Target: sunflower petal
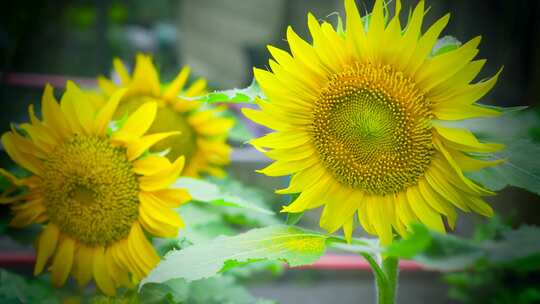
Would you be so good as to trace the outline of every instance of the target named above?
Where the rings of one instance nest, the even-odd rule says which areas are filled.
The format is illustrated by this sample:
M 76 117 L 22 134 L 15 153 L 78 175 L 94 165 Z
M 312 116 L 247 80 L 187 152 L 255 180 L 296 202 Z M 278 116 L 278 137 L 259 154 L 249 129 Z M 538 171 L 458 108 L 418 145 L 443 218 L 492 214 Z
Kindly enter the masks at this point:
M 140 222 L 147 231 L 154 235 L 161 237 L 176 237 L 180 228 L 184 227 L 184 224 L 180 217 L 176 212 L 145 195 L 139 195 L 140 204 L 139 209 Z
M 103 247 L 99 246 L 94 249 L 93 256 L 93 275 L 95 279 L 96 284 L 103 293 L 109 296 L 114 296 L 116 293 L 116 287 L 107 267 L 105 259 L 105 251 Z
M 72 268 L 73 261 L 75 248 L 75 241 L 68 237 L 64 237 L 59 241 L 59 245 L 56 253 L 53 259 L 53 262 L 51 268 L 51 281 L 55 287 L 61 287 L 66 281 Z
M 104 135 L 111 120 L 117 108 L 120 101 L 124 96 L 127 91 L 126 89 L 120 89 L 111 96 L 108 101 L 104 106 L 97 114 L 96 119 L 94 123 L 94 130 L 95 134 L 102 136 Z
M 36 262 L 34 268 L 34 275 L 40 274 L 43 270 L 47 261 L 53 254 L 56 248 L 59 236 L 59 230 L 57 226 L 51 223 L 49 223 L 45 228 L 38 238 L 37 247 L 37 253 Z
M 78 284 L 81 288 L 87 285 L 93 277 L 93 267 L 94 253 L 94 249 L 83 244 L 79 244 L 77 250 L 75 257 L 75 261 L 74 265 L 75 271 L 74 275 L 76 279 Z
M 166 188 L 174 182 L 179 176 L 184 166 L 185 162 L 185 156 L 180 156 L 171 166 L 152 175 L 145 176 L 139 177 L 140 188 L 145 191 L 153 191 L 162 189 Z
M 177 95 L 181 93 L 182 89 L 186 82 L 190 73 L 190 67 L 188 66 L 184 66 L 176 77 L 163 93 L 163 97 L 166 99 L 172 99 L 176 97 L 177 97 Z

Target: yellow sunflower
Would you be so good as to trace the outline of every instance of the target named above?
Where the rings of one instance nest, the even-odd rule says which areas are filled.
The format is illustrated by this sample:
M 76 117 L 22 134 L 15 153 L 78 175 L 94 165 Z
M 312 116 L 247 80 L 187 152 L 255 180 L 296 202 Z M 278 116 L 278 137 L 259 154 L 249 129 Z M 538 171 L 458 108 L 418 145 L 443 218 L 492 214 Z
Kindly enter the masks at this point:
M 96 108 L 87 95 L 69 81 L 63 95 L 60 104 L 54 99 L 52 87 L 46 86 L 42 99 L 43 120 L 36 118 L 32 105 L 29 109 L 30 123 L 21 124 L 20 131 L 14 128 L 2 136 L 1 141 L 7 153 L 13 160 L 31 173 L 29 177 L 20 179 L 0 169 L 14 184 L 25 188 L 21 195 L 2 196 L 1 202 L 13 204 L 14 217 L 9 225 L 19 228 L 36 223 L 42 224 L 44 228 L 36 242 L 37 256 L 34 273 L 39 275 L 51 259 L 50 273 L 53 285 L 62 286 L 71 274 L 81 287 L 93 280 L 102 292 L 112 296 L 118 286 L 128 287 L 142 278 L 160 261 L 145 232 L 159 237 L 175 237 L 183 224 L 178 214 L 172 209 L 189 200 L 189 194 L 183 189 L 168 188 L 181 173 L 185 158 L 179 157 L 172 163 L 166 158 L 147 152 L 156 142 L 175 135 L 179 132 L 158 133 L 145 135 L 156 115 L 157 105 L 153 102 L 143 104 L 115 130 L 109 128 L 113 114 L 126 91 L 120 89 L 101 107 Z
M 149 56 L 139 54 L 136 58 L 136 64 L 132 75 L 129 74 L 125 66 L 119 59 L 115 59 L 113 64 L 120 79 L 119 85 L 103 77 L 98 78 L 100 88 L 108 97 L 121 88 L 128 89 L 115 114 L 115 118 L 120 118 L 147 101 L 154 101 L 158 103 L 158 109 L 156 119 L 150 128 L 151 132 L 158 132 L 181 131 L 181 135 L 176 137 L 163 140 L 155 145 L 151 151 L 161 151 L 168 148 L 167 157 L 172 160 L 181 155 L 186 156 L 186 167 L 182 175 L 195 176 L 204 173 L 220 177 L 226 175 L 222 167 L 230 162 L 231 147 L 226 142 L 228 133 L 234 123 L 232 119 L 221 117 L 222 108 L 209 107 L 197 101 L 182 99 L 179 95 L 186 97 L 194 97 L 206 94 L 206 81 L 198 78 L 187 90 L 183 89 L 190 72 L 189 67 L 185 66 L 169 85 L 162 87 L 160 83 L 159 76 Z
M 399 20 L 400 1 L 396 1 L 394 17 L 389 17 L 382 0 L 377 0 L 369 18 L 361 19 L 354 0 L 345 0 L 346 29 L 338 32 L 327 22 L 320 23 L 313 15 L 308 14 L 308 25 L 313 43 L 304 42 L 289 26 L 286 34 L 291 53 L 269 46 L 269 50 L 274 59 L 269 61 L 270 71 L 254 69 L 255 77 L 269 100 L 257 100 L 260 110 L 244 109 L 244 114 L 252 120 L 276 131 L 252 141 L 253 145 L 261 149 L 276 162 L 259 171 L 270 176 L 292 175 L 289 186 L 277 193 L 300 193 L 297 199 L 282 210 L 286 212 L 299 212 L 324 205 L 319 225 L 331 233 L 341 227 L 350 241 L 356 217 L 367 232 L 379 236 L 382 244 L 390 244 L 395 232 L 405 236 L 411 222 L 418 220 L 438 231 L 445 232 L 444 217 L 452 229 L 456 218 L 455 206 L 466 212 L 471 210 L 486 216 L 492 215 L 492 209 L 481 197 L 495 194 L 467 179 L 464 172 L 498 164 L 474 159 L 470 154 L 492 152 L 502 148 L 499 144 L 482 143 L 467 129 L 449 127 L 447 121 L 477 117 L 496 116 L 500 112 L 474 104 L 494 86 L 498 76 L 471 85 L 486 60 L 474 60 L 481 38 L 474 38 L 456 49 L 436 56 L 431 53 L 440 34 L 449 21 L 449 15 L 444 16 L 422 33 L 422 22 L 426 11 L 422 0 L 413 10 L 408 23 L 402 27 Z

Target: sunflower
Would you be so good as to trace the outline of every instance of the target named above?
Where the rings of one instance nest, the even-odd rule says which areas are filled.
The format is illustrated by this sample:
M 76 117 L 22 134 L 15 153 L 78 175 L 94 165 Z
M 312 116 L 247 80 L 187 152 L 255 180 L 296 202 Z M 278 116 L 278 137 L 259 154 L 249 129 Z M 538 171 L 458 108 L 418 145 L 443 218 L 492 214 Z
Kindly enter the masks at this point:
M 206 81 L 198 78 L 191 86 L 184 90 L 190 71 L 189 67 L 185 66 L 171 83 L 163 88 L 160 84 L 159 76 L 149 56 L 139 54 L 136 58 L 136 64 L 132 75 L 129 74 L 121 60 L 115 59 L 113 64 L 120 79 L 119 85 L 103 77 L 98 78 L 99 87 L 108 97 L 121 88 L 126 88 L 127 92 L 121 101 L 114 117 L 119 119 L 142 104 L 150 100 L 158 103 L 158 109 L 156 119 L 150 128 L 151 132 L 158 132 L 181 131 L 181 135 L 176 137 L 163 140 L 156 144 L 151 151 L 158 151 L 169 149 L 166 156 L 171 160 L 181 155 L 186 156 L 186 167 L 183 174 L 189 176 L 199 176 L 202 172 L 219 177 L 226 175 L 222 167 L 230 162 L 231 147 L 226 144 L 227 136 L 234 122 L 232 119 L 221 117 L 224 108 L 209 107 L 198 101 L 182 99 L 179 95 L 189 98 L 206 94 Z
M 481 142 L 467 129 L 452 127 L 447 121 L 500 115 L 498 111 L 474 104 L 495 85 L 498 74 L 487 80 L 471 84 L 486 61 L 476 59 L 480 37 L 475 38 L 455 49 L 434 56 L 432 52 L 439 36 L 449 21 L 449 15 L 442 17 L 422 33 L 422 22 L 426 12 L 423 1 L 419 2 L 410 16 L 408 24 L 402 26 L 399 19 L 400 1 L 396 1 L 394 17 L 390 17 L 381 0 L 377 0 L 369 17 L 361 19 L 354 0 L 345 0 L 346 28 L 338 31 L 326 22 L 321 23 L 312 15 L 308 13 L 308 25 L 313 43 L 306 42 L 289 27 L 286 34 L 291 53 L 269 46 L 269 50 L 274 59 L 269 61 L 270 71 L 255 69 L 254 74 L 268 100 L 257 100 L 260 109 L 244 109 L 243 113 L 252 120 L 275 131 L 251 142 L 275 162 L 259 171 L 269 176 L 292 175 L 289 186 L 276 192 L 282 194 L 299 193 L 298 197 L 282 211 L 295 213 L 324 205 L 319 226 L 332 233 L 341 227 L 349 241 L 357 218 L 364 230 L 379 237 L 382 244 L 391 244 L 395 232 L 405 237 L 411 222 L 418 221 L 437 231 L 445 232 L 445 221 L 453 229 L 456 218 L 455 206 L 466 212 L 473 211 L 485 216 L 492 216 L 493 210 L 482 198 L 494 194 L 466 177 L 463 173 L 498 164 L 476 159 L 472 154 L 493 152 L 503 147 L 498 144 Z
M 110 128 L 112 116 L 126 90 L 118 90 L 102 107 L 96 108 L 88 96 L 69 81 L 60 103 L 55 100 L 52 87 L 46 86 L 42 99 L 43 120 L 36 118 L 32 105 L 29 109 L 30 123 L 21 124 L 20 131 L 14 128 L 0 137 L 8 156 L 31 173 L 28 178 L 18 178 L 4 170 L 0 171 L 16 185 L 25 188 L 19 195 L 2 195 L 1 203 L 11 203 L 14 216 L 9 225 L 19 228 L 37 223 L 44 227 L 36 242 L 37 254 L 34 275 L 41 273 L 50 260 L 51 283 L 58 287 L 63 285 L 71 274 L 80 286 L 84 286 L 93 279 L 101 291 L 108 295 L 114 295 L 117 287 L 129 287 L 142 278 L 160 261 L 145 233 L 161 237 L 175 237 L 184 223 L 173 209 L 191 198 L 184 189 L 168 188 L 179 175 L 184 165 L 184 157 L 179 157 L 172 163 L 166 158 L 147 152 L 150 147 L 160 140 L 179 134 L 174 132 L 145 135 L 156 115 L 157 105 L 153 102 L 144 103 L 116 129 Z

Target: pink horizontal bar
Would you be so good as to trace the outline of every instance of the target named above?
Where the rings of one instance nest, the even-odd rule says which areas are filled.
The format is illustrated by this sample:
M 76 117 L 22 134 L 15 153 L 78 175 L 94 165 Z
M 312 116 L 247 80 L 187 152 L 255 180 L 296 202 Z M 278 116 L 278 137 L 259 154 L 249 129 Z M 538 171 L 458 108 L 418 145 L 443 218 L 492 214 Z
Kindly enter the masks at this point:
M 299 267 L 297 269 L 331 270 L 357 270 L 370 271 L 371 269 L 369 265 L 361 256 L 346 254 L 326 254 L 313 264 Z M 13 266 L 33 266 L 35 262 L 35 256 L 33 253 L 25 252 L 9 252 L 1 253 L 0 251 L 0 267 Z M 425 270 L 420 264 L 410 261 L 400 261 L 400 271 L 409 271 L 416 272 Z
M 56 88 L 63 88 L 68 80 L 72 80 L 77 84 L 84 87 L 95 87 L 97 83 L 96 79 L 92 78 L 82 77 L 74 77 L 62 75 L 45 74 L 23 73 L 8 73 L 5 78 L 4 81 L 6 84 L 14 86 L 30 87 L 43 88 L 47 83 L 51 85 Z
M 364 258 L 358 255 L 346 254 L 326 254 L 313 264 L 299 267 L 299 268 L 304 269 L 329 270 L 371 270 L 370 265 L 366 262 Z M 418 263 L 411 261 L 400 261 L 400 271 L 424 271 L 425 269 Z

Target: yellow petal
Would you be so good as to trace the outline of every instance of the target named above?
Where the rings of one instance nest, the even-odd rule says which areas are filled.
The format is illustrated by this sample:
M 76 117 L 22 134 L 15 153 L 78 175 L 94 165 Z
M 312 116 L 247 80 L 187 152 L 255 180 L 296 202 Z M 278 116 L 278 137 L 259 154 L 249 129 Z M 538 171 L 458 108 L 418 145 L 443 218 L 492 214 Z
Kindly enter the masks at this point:
M 346 22 L 346 31 L 349 47 L 356 51 L 356 55 L 361 55 L 365 54 L 365 52 L 367 41 L 364 24 L 361 19 L 358 9 L 356 5 L 355 0 L 345 0 Z M 314 23 L 313 19 L 311 22 Z
M 486 153 L 495 152 L 503 148 L 505 146 L 501 144 L 491 143 L 482 143 L 478 141 L 478 140 L 472 132 L 466 129 L 462 128 L 452 128 L 444 127 L 434 123 L 434 127 L 439 135 L 440 135 L 447 141 L 449 141 L 448 145 L 453 148 L 466 152 L 475 152 Z
M 76 279 L 79 287 L 84 287 L 89 283 L 93 276 L 93 265 L 94 249 L 83 244 L 79 244 L 77 250 L 75 257 L 75 265 L 74 267 L 75 271 L 74 276 Z
M 226 118 L 217 118 L 205 124 L 197 126 L 196 129 L 199 133 L 204 135 L 211 136 L 219 135 L 224 133 L 231 129 L 234 124 L 234 120 Z
M 132 136 L 139 137 L 145 134 L 148 130 L 154 121 L 156 115 L 157 109 L 157 103 L 153 102 L 147 102 L 141 106 L 132 114 L 128 118 L 119 131 L 122 133 L 131 134 Z
M 58 249 L 54 257 L 52 266 L 51 267 L 51 280 L 54 286 L 58 288 L 62 286 L 66 281 L 72 268 L 73 261 L 75 248 L 75 244 L 74 240 L 68 237 L 64 236 L 59 243 Z
M 331 185 L 336 184 L 335 182 L 331 181 L 331 177 L 327 176 L 323 176 L 313 186 L 302 191 L 298 197 L 290 204 L 282 208 L 281 212 L 285 212 L 296 213 L 305 211 L 307 209 L 314 208 L 321 205 L 325 202 L 322 197 L 325 193 L 330 192 L 328 188 L 330 184 Z
M 114 92 L 105 105 L 101 108 L 97 114 L 96 119 L 94 123 L 94 129 L 95 134 L 100 135 L 104 135 L 111 120 L 117 108 L 120 101 L 126 93 L 126 89 L 121 89 L 115 92 Z
M 316 157 L 316 150 L 310 146 L 302 146 L 298 147 L 284 149 L 275 149 L 264 153 L 266 156 L 274 160 L 287 161 L 298 161 L 303 160 L 310 157 Z
M 439 194 L 447 200 L 463 211 L 468 212 L 471 210 L 464 201 L 453 185 L 448 182 L 444 175 L 440 174 L 435 168 L 430 168 L 425 172 L 425 177 L 431 187 Z
M 46 213 L 46 209 L 42 201 L 36 200 L 12 207 L 12 208 L 15 213 L 15 215 L 10 222 L 9 226 L 17 228 L 21 228 L 37 222 L 37 220 L 42 214 Z
M 448 151 L 460 168 L 464 171 L 477 171 L 485 168 L 490 167 L 496 166 L 505 162 L 505 159 L 489 160 L 483 160 L 474 158 L 469 156 L 462 152 L 449 148 Z
M 143 93 L 150 94 L 156 96 L 160 95 L 160 85 L 159 76 L 152 62 L 151 57 L 143 54 L 138 54 L 136 58 L 136 62 L 132 80 L 132 85 L 136 88 Z
M 263 148 L 291 148 L 295 147 L 302 146 L 307 143 L 310 139 L 307 133 L 301 132 L 296 132 L 293 131 L 289 132 L 278 132 L 270 133 L 258 138 L 250 140 L 250 143 L 256 147 Z
M 98 76 L 98 85 L 99 87 L 105 94 L 110 96 L 111 95 L 118 89 L 116 85 L 110 80 L 105 77 L 101 76 Z
M 42 110 L 44 123 L 52 128 L 64 138 L 68 137 L 71 133 L 68 122 L 63 113 L 58 103 L 53 94 L 53 87 L 47 84 L 44 91 L 42 98 Z
M 280 194 L 284 194 L 299 193 L 315 184 L 325 173 L 326 169 L 319 165 L 315 165 L 298 172 L 293 175 L 290 182 L 288 187 L 283 189 L 276 190 L 276 193 Z
M 206 92 L 206 89 L 207 83 L 205 79 L 200 78 L 195 81 L 183 94 L 187 97 L 193 97 L 199 95 L 200 95 Z
M 431 229 L 435 230 L 444 234 L 445 230 L 440 214 L 431 208 L 427 203 L 422 195 L 419 191 L 417 186 L 414 186 L 407 188 L 406 193 L 408 202 L 411 208 L 419 219 L 423 223 Z
M 467 87 L 472 80 L 476 77 L 483 67 L 488 60 L 482 59 L 469 62 L 466 66 L 453 76 L 442 83 L 435 87 L 429 92 L 430 98 L 434 103 L 438 103 L 442 99 L 455 95 L 455 93 L 460 91 L 460 89 Z
M 139 139 L 134 141 L 127 144 L 127 150 L 128 160 L 131 161 L 135 160 L 151 147 L 158 142 L 168 137 L 181 134 L 180 132 L 174 131 L 173 132 L 161 133 L 153 134 L 144 136 Z
M 359 208 L 363 198 L 363 192 L 346 189 L 349 191 L 344 191 L 334 194 L 331 199 L 327 202 L 320 218 L 319 226 L 330 233 L 334 232 L 342 226 L 343 226 L 346 221 L 352 218 Z
M 353 216 L 349 217 L 345 222 L 343 225 L 343 231 L 345 238 L 348 243 L 351 243 L 352 239 L 352 234 L 354 227 L 354 213 Z
M 414 54 L 411 58 L 411 60 L 408 64 L 406 69 L 411 75 L 415 74 L 432 50 L 440 34 L 445 27 L 448 23 L 450 18 L 450 14 L 446 14 L 446 15 L 435 22 L 418 41 L 418 44 Z
M 453 207 L 449 203 L 446 199 L 445 199 L 439 194 L 431 187 L 429 185 L 426 181 L 419 181 L 418 186 L 420 193 L 423 197 L 426 203 L 439 213 L 444 214 L 448 219 L 448 223 L 453 230 L 455 223 L 456 218 L 457 220 L 457 215 Z
M 128 270 L 133 274 L 135 281 L 142 279 L 145 275 L 144 270 L 137 264 L 129 251 L 129 244 L 127 238 L 118 242 L 110 247 L 111 254 L 116 264 L 120 265 L 121 268 Z
M 93 275 L 95 279 L 96 284 L 101 291 L 105 294 L 109 296 L 114 296 L 116 293 L 116 287 L 112 278 L 108 271 L 105 259 L 105 255 L 104 248 L 100 246 L 94 248 L 93 259 Z
M 59 230 L 57 226 L 49 222 L 45 228 L 40 235 L 38 239 L 37 246 L 37 254 L 36 261 L 34 269 L 34 275 L 40 274 L 43 270 L 45 265 L 48 260 L 53 254 L 56 248 L 58 240 L 59 234 Z
M 184 156 L 180 156 L 172 165 L 167 168 L 152 175 L 145 176 L 139 177 L 140 188 L 145 191 L 151 191 L 158 190 L 166 188 L 174 182 L 179 176 L 184 166 L 185 162 Z
M 425 13 L 425 6 L 424 1 L 420 1 L 416 6 L 407 25 L 401 41 L 399 42 L 400 46 L 393 58 L 398 69 L 404 70 L 409 63 L 417 47 L 421 31 L 423 20 Z
M 458 72 L 470 62 L 475 57 L 478 52 L 477 48 L 481 39 L 479 36 L 466 43 L 456 50 L 445 53 L 435 57 L 430 60 L 420 69 L 418 71 L 416 78 L 417 84 L 422 87 L 426 92 L 447 80 Z
M 283 176 L 292 174 L 305 169 L 319 162 L 316 157 L 311 157 L 300 161 L 282 161 L 278 160 L 266 167 L 262 169 L 255 171 L 264 174 L 268 176 Z
M 153 200 L 162 205 L 168 208 L 175 208 L 191 200 L 191 195 L 184 189 L 169 188 L 167 189 L 163 189 L 150 192 L 141 191 L 139 195 L 145 197 L 145 199 Z
M 393 237 L 392 228 L 392 223 L 393 219 L 389 218 L 391 216 L 385 213 L 386 208 L 387 200 L 377 196 L 371 195 L 364 195 L 367 213 L 370 218 L 370 222 L 379 238 L 382 245 L 385 246 L 389 245 L 392 241 Z
M 3 146 L 6 152 L 12 160 L 13 160 L 17 163 L 26 169 L 39 176 L 41 176 L 43 171 L 43 165 L 41 161 L 33 155 L 22 153 L 17 146 L 14 145 L 13 135 L 8 132 L 2 135 L 1 140 Z
M 80 91 L 76 85 L 72 82 L 68 81 L 66 85 L 66 90 L 61 99 L 60 104 L 64 116 L 68 122 L 70 128 L 73 133 L 79 134 L 83 133 L 83 129 L 78 118 L 77 109 L 76 111 L 78 100 L 81 94 L 76 94 Z
M 167 88 L 163 94 L 163 97 L 167 99 L 171 99 L 177 97 L 177 95 L 181 92 L 183 87 L 187 80 L 190 72 L 190 70 L 189 66 L 184 66 L 181 70 L 181 71 Z
M 367 209 L 367 204 L 365 199 L 360 205 L 360 207 L 358 211 L 358 216 L 360 223 L 365 231 L 370 234 L 375 235 L 377 234 L 371 222 L 371 219 Z
M 140 204 L 139 209 L 140 222 L 147 231 L 156 236 L 163 237 L 176 237 L 178 233 L 178 230 L 184 226 L 184 224 L 180 217 L 176 212 L 145 195 L 139 195 Z
M 130 81 L 130 77 L 129 73 L 127 69 L 123 63 L 119 58 L 114 58 L 113 61 L 113 65 L 115 70 L 119 77 L 122 84 L 124 85 L 128 85 Z
M 134 261 L 143 271 L 144 275 L 146 275 L 156 266 L 159 261 L 159 257 L 155 251 L 151 244 L 146 237 L 142 229 L 138 223 L 135 223 L 132 228 L 129 235 L 128 240 L 128 247 L 129 253 Z
M 273 47 L 269 47 L 269 50 L 274 58 L 283 66 L 289 66 L 297 61 L 299 61 L 309 70 L 312 77 L 323 77 L 326 73 L 321 66 L 320 61 L 315 51 L 312 46 L 297 35 L 291 27 L 287 27 L 287 40 L 294 58 L 294 59 L 285 52 Z
M 132 286 L 127 271 L 122 268 L 115 260 L 112 253 L 111 246 L 105 250 L 105 259 L 106 267 L 114 282 L 116 287 L 124 287 L 131 288 Z
M 167 158 L 157 155 L 151 155 L 146 157 L 139 159 L 133 162 L 133 171 L 138 174 L 143 175 L 151 175 L 168 168 L 171 164 Z

